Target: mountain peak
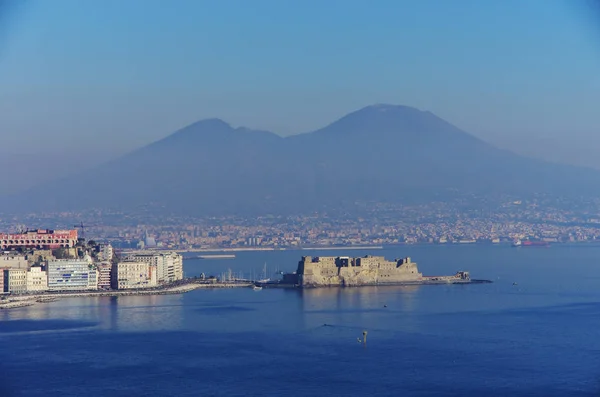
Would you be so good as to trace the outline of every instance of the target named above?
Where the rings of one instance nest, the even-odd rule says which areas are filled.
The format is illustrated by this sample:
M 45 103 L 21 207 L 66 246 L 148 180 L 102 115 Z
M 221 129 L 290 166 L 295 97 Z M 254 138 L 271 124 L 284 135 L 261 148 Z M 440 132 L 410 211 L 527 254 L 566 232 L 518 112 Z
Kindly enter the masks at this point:
M 421 111 L 413 107 L 402 105 L 398 105 L 381 103 L 377 103 L 364 108 L 359 110 L 359 112 L 365 110 L 384 112 L 395 111 Z
M 422 118 L 429 113 L 425 112 L 413 107 L 402 105 L 387 104 L 383 103 L 370 105 L 350 113 L 341 119 L 347 118 L 356 119 L 383 120 L 385 119 L 389 120 L 393 119 Z
M 333 136 L 337 135 L 352 136 L 360 136 L 364 135 L 385 137 L 383 136 L 418 135 L 423 135 L 438 128 L 438 118 L 432 114 L 409 106 L 378 103 L 361 108 L 350 113 L 317 132 Z
M 233 131 L 233 128 L 229 124 L 222 120 L 218 118 L 210 118 L 208 119 L 204 119 L 193 123 L 175 132 L 171 137 L 187 137 L 201 135 L 221 135 Z
M 221 119 L 217 118 L 207 118 L 209 119 L 204 119 L 193 123 L 182 129 L 182 130 L 193 129 L 197 130 L 204 129 L 225 129 L 229 130 L 233 128 L 226 122 Z

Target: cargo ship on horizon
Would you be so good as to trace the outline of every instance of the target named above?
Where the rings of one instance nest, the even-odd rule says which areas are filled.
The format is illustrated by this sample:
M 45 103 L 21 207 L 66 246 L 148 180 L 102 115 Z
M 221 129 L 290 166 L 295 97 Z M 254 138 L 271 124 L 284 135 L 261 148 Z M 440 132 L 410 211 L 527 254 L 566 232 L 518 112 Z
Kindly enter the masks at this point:
M 512 245 L 514 247 L 547 247 L 551 245 L 548 242 L 544 241 L 533 241 L 529 240 L 523 241 L 519 240 L 515 240 Z

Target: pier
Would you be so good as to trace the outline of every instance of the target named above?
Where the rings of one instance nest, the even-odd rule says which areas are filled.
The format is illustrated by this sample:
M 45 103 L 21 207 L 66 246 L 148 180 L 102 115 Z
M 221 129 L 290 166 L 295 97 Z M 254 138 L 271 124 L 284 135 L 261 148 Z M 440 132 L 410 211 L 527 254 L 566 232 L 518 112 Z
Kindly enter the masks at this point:
M 187 259 L 235 259 L 236 255 L 234 254 L 221 254 L 211 255 L 205 254 L 207 255 L 198 255 L 184 258 Z

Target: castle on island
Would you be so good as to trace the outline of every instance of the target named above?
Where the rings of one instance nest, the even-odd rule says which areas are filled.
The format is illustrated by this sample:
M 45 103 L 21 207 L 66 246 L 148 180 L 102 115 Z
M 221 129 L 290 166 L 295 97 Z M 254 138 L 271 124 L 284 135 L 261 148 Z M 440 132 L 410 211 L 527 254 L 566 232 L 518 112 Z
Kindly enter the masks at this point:
M 332 286 L 388 285 L 442 283 L 451 283 L 470 282 L 469 273 L 461 271 L 452 276 L 424 276 L 419 270 L 416 263 L 411 261 L 410 257 L 391 261 L 382 256 L 347 257 L 343 256 L 335 257 L 316 257 L 304 256 L 300 261 L 296 272 L 298 286 L 303 287 Z

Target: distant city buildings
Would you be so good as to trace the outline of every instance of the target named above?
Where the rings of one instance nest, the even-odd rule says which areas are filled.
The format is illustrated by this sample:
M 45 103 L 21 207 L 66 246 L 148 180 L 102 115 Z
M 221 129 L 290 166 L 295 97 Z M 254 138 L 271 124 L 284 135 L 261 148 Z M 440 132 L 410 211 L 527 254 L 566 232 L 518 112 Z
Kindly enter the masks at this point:
M 155 248 L 157 245 L 155 238 L 149 235 L 147 231 L 146 231 L 144 240 L 143 245 L 144 247 L 149 248 Z
M 59 230 L 45 230 L 16 234 L 0 234 L 0 251 L 11 251 L 5 254 L 0 252 L 0 269 L 29 269 L 33 266 L 40 266 L 50 280 L 51 276 L 46 266 L 57 258 L 81 258 L 86 251 L 92 255 L 87 264 L 97 271 L 97 288 L 108 290 L 117 267 L 110 263 L 137 262 L 150 264 L 149 272 L 156 276 L 157 287 L 183 279 L 183 259 L 176 251 L 195 250 L 226 250 L 249 249 L 253 250 L 291 248 L 358 246 L 385 246 L 401 244 L 510 244 L 514 241 L 542 241 L 552 243 L 600 243 L 600 199 L 576 201 L 538 196 L 525 198 L 521 197 L 501 196 L 493 200 L 466 195 L 450 201 L 408 205 L 373 202 L 355 203 L 352 212 L 342 208 L 331 208 L 320 212 L 287 216 L 273 215 L 253 217 L 228 216 L 212 217 L 195 217 L 166 214 L 159 209 L 145 208 L 135 213 L 96 209 L 91 211 L 32 214 L 0 218 L 0 230 L 7 230 L 17 224 L 38 224 L 71 225 L 80 221 L 94 223 L 94 240 L 107 242 L 91 248 L 73 235 L 64 239 Z M 16 272 L 13 277 L 14 289 L 20 289 Z M 137 246 L 149 249 L 145 251 L 127 252 Z M 53 290 L 59 290 L 58 285 L 53 285 Z

